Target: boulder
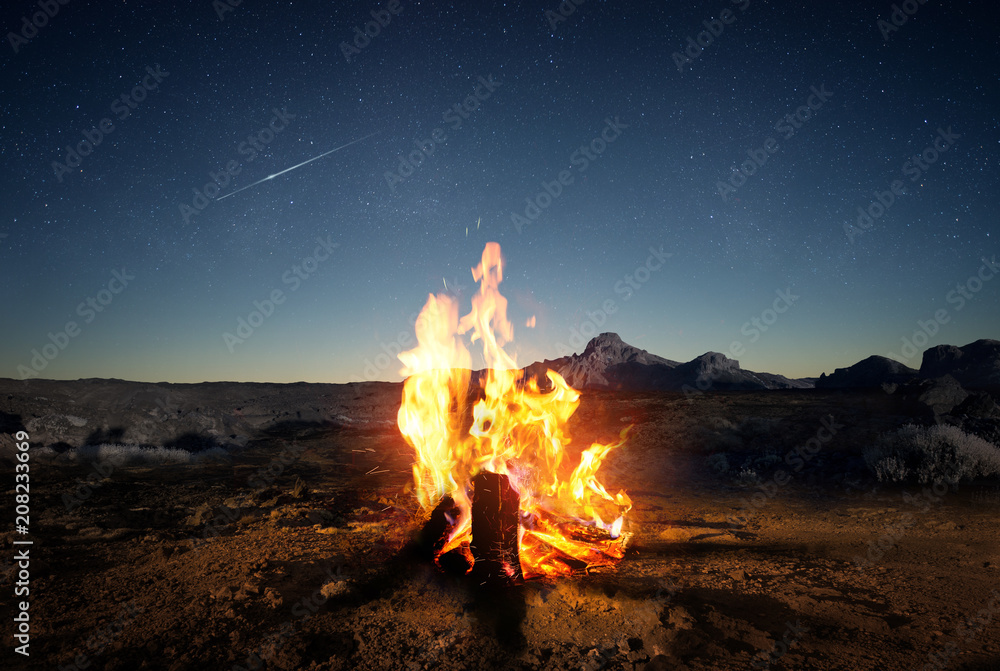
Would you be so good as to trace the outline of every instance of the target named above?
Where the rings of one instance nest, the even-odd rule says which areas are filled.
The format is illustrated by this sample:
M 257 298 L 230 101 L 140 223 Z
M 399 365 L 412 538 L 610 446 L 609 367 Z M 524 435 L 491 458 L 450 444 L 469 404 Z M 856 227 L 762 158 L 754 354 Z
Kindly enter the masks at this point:
M 949 375 L 945 375 L 934 379 L 922 381 L 918 388 L 919 392 L 916 398 L 917 403 L 928 410 L 936 418 L 941 415 L 949 414 L 969 396 L 968 392 L 963 388 L 955 378 Z
M 919 373 L 923 378 L 935 378 L 944 375 L 951 375 L 963 386 L 969 389 L 1000 389 L 1000 340 L 981 339 L 962 347 L 947 345 L 941 345 L 927 349 L 924 353 Z

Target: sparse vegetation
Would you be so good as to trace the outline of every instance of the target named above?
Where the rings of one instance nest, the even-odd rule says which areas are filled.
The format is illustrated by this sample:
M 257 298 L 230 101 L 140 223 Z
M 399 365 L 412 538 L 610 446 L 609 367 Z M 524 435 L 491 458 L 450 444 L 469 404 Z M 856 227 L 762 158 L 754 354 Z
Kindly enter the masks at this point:
M 915 481 L 923 484 L 940 481 L 959 482 L 1000 475 L 1000 448 L 981 438 L 966 433 L 957 427 L 940 425 L 927 427 L 908 424 L 893 432 L 883 434 L 874 445 L 864 450 L 864 460 L 880 482 L 898 482 Z
M 754 469 L 744 466 L 736 475 L 737 480 L 742 484 L 747 485 L 754 485 L 760 482 L 761 478 Z
M 151 466 L 181 464 L 198 464 L 206 461 L 227 459 L 229 454 L 223 449 L 218 447 L 194 453 L 182 449 L 159 447 L 147 447 L 130 444 L 102 444 L 100 445 L 87 445 L 68 451 L 62 457 L 66 459 L 83 463 L 96 461 L 110 464 L 117 467 L 126 466 Z

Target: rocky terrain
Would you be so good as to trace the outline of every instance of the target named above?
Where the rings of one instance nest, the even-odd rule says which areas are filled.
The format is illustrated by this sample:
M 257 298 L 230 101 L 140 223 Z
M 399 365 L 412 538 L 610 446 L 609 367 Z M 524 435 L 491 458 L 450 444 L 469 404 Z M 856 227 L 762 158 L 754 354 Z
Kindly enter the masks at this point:
M 972 671 L 1000 668 L 1000 469 L 1000 394 L 988 385 L 978 388 L 990 342 L 925 355 L 929 373 L 863 387 L 682 391 L 611 390 L 621 365 L 656 382 L 714 370 L 721 386 L 741 384 L 752 374 L 710 353 L 686 364 L 669 361 L 601 335 L 574 363 L 587 385 L 570 425 L 572 454 L 631 425 L 628 443 L 605 462 L 601 476 L 610 490 L 626 489 L 635 504 L 624 529 L 632 535 L 625 557 L 616 567 L 494 590 L 444 572 L 417 553 L 414 541 L 427 519 L 410 492 L 412 454 L 394 425 L 402 385 L 385 383 L 165 385 L 108 380 L 0 382 L 0 425 L 5 501 L 14 504 L 13 433 L 25 430 L 31 442 L 31 657 L 15 656 L 9 643 L 0 653 L 0 668 L 21 669 L 515 669 L 851 669 L 864 670 L 939 668 Z M 948 450 L 975 449 L 977 462 L 950 480 L 891 482 L 870 468 L 875 445 L 891 456 L 902 435 L 937 436 L 955 439 Z M 0 558 L 0 612 L 14 613 L 14 534 L 7 529 Z M 136 457 L 157 451 L 193 457 L 159 462 Z M 12 642 L 14 622 L 5 615 L 3 637 Z M 926 452 L 917 456 L 948 460 L 948 452 Z M 657 377 L 680 368 L 679 377 Z
M 396 417 L 368 399 L 372 390 L 398 399 L 403 385 L 390 383 L 353 383 L 344 385 L 301 383 L 285 384 L 216 382 L 197 384 L 146 383 L 95 379 L 73 381 L 0 379 L 0 436 L 0 451 L 13 445 L 8 435 L 22 427 L 29 432 L 34 443 L 62 451 L 80 446 L 119 443 L 199 451 L 215 447 L 235 449 L 247 446 L 253 439 L 263 435 L 320 427 L 332 428 L 348 424 L 366 426 L 375 423 L 394 425 Z
M 296 429 L 394 423 L 395 417 L 379 415 L 365 400 L 360 383 L 341 385 L 305 383 L 284 384 L 219 382 L 196 384 L 146 383 L 98 379 L 73 381 L 0 379 L 0 397 L 8 399 L 0 414 L 0 454 L 11 449 L 13 427 L 23 425 L 37 443 L 60 451 L 85 445 L 121 443 L 198 451 L 218 447 L 229 449 L 244 447 L 258 435 Z M 692 395 L 707 391 L 804 389 L 813 387 L 812 379 L 790 379 L 780 375 L 743 370 L 737 361 L 711 351 L 683 364 L 657 356 L 623 342 L 615 333 L 604 333 L 590 340 L 583 353 L 533 364 L 525 370 L 542 379 L 547 368 L 559 372 L 573 387 L 584 390 L 677 391 Z M 832 389 L 896 388 L 922 406 L 932 406 L 932 415 L 946 414 L 969 397 L 965 390 L 1000 389 L 1000 341 L 981 340 L 961 348 L 944 345 L 927 350 L 919 372 L 884 357 L 874 356 L 815 381 L 818 387 Z M 390 383 L 370 383 L 365 388 L 398 395 L 402 385 Z M 989 411 L 989 402 L 980 395 L 974 395 L 968 406 L 980 413 Z M 949 376 L 957 387 L 947 391 L 944 377 Z

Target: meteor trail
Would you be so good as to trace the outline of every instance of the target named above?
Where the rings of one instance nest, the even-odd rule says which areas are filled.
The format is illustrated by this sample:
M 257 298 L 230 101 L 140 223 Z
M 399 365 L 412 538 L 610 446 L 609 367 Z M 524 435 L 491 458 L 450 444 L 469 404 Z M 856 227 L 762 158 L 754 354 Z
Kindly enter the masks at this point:
M 273 174 L 218 198 L 217 200 L 221 200 L 232 195 L 261 183 L 267 181 L 310 163 L 332 153 L 375 135 L 377 131 L 328 151 L 289 168 Z

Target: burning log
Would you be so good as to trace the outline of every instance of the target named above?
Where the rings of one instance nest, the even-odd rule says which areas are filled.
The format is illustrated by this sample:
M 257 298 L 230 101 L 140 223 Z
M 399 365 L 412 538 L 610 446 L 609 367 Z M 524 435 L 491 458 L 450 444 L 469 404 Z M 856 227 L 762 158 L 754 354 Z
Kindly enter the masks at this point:
M 474 560 L 473 573 L 478 580 L 496 584 L 501 583 L 517 582 L 523 579 L 518 548 L 518 533 L 520 498 L 516 490 L 512 487 L 506 475 L 483 471 L 473 478 L 474 493 L 472 506 L 471 541 L 471 550 Z
M 416 323 L 417 348 L 398 354 L 406 377 L 397 422 L 402 435 L 415 451 L 414 492 L 424 510 L 437 505 L 423 534 L 423 548 L 445 571 L 469 571 L 482 582 L 507 583 L 536 577 L 571 574 L 578 569 L 612 564 L 624 555 L 623 521 L 632 504 L 626 492 L 609 493 L 596 474 L 607 454 L 625 444 L 627 428 L 611 443 L 595 443 L 580 452 L 578 465 L 567 464 L 568 422 L 580 404 L 580 394 L 555 370 L 536 370 L 527 378 L 513 358 L 502 348 L 513 339 L 513 326 L 507 318 L 507 300 L 499 291 L 504 266 L 499 244 L 490 241 L 472 275 L 481 286 L 472 299 L 472 311 L 460 317 L 457 299 L 446 294 L 430 295 Z M 485 369 L 473 374 L 472 356 L 463 341 L 465 336 L 482 344 Z M 581 533 L 580 527 L 600 533 Z
M 417 540 L 420 556 L 428 560 L 435 560 L 445 572 L 460 575 L 467 573 L 472 567 L 475 580 L 493 585 L 505 584 L 523 579 L 519 556 L 518 535 L 520 497 L 505 475 L 484 471 L 475 477 L 472 482 L 474 489 L 471 516 L 471 544 L 444 552 L 462 510 L 451 496 L 444 497 L 433 510 L 429 519 L 422 529 Z
M 444 553 L 444 551 L 449 539 L 454 532 L 456 522 L 460 516 L 462 510 L 451 496 L 445 496 L 432 511 L 430 518 L 421 530 L 417 538 L 417 545 L 419 556 L 427 561 L 435 561 L 442 570 L 453 575 L 465 575 L 472 566 L 473 560 L 467 546 L 460 546 Z
M 421 531 L 417 540 L 420 554 L 424 559 L 432 560 L 440 554 L 446 543 L 454 527 L 454 522 L 460 514 L 460 510 L 451 496 L 445 496 L 432 511 L 430 518 Z

